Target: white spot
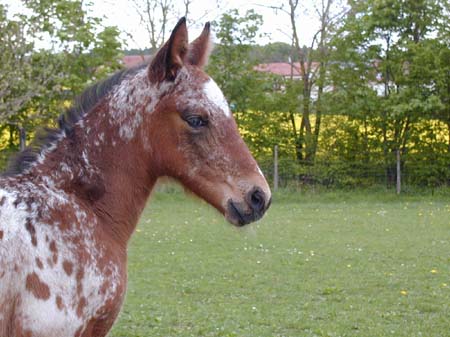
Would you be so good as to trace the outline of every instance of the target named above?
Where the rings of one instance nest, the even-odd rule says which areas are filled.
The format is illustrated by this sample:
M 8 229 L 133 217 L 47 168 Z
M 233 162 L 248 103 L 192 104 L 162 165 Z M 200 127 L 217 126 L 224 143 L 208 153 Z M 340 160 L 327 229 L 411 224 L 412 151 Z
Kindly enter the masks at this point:
M 257 170 L 259 174 L 263 177 L 264 177 L 264 175 L 262 171 L 258 165 L 257 166 Z
M 151 140 L 149 138 L 148 134 L 144 132 L 142 132 L 142 139 L 144 148 L 147 152 L 151 152 L 152 147 L 151 146 Z
M 72 197 L 62 192 L 49 188 L 50 179 L 42 179 L 48 185 L 24 182 L 14 190 L 8 187 L 0 190 L 0 197 L 3 201 L 0 207 L 0 222 L 2 226 L 3 236 L 0 248 L 0 271 L 4 272 L 0 289 L 0 299 L 8 298 L 8 295 L 21 293 L 22 308 L 16 314 L 23 318 L 22 322 L 24 329 L 32 330 L 36 335 L 57 336 L 73 336 L 78 328 L 85 323 L 87 318 L 101 307 L 115 298 L 120 281 L 120 270 L 112 261 L 101 271 L 95 258 L 102 258 L 106 255 L 105 247 L 96 240 L 94 229 L 96 225 L 95 219 L 88 219 L 86 212 L 78 205 Z M 48 213 L 50 208 L 60 209 L 68 205 L 74 206 L 79 228 L 62 232 L 56 229 L 58 222 L 50 223 L 43 222 L 38 213 Z M 79 317 L 76 312 L 79 299 L 77 279 L 76 280 L 77 254 L 78 249 L 85 249 L 90 259 L 83 264 L 82 295 L 88 300 L 83 311 L 87 316 Z M 49 299 L 38 299 L 31 292 L 23 291 L 27 275 L 32 272 L 36 273 L 41 281 L 48 285 L 50 293 Z M 33 246 L 26 224 L 30 220 L 35 229 L 37 246 Z M 25 194 L 35 196 L 36 202 L 27 204 L 25 200 L 17 204 L 18 197 Z M 63 268 L 63 260 L 71 261 L 74 265 L 74 270 L 69 276 Z M 57 260 L 52 260 L 53 253 L 48 246 L 51 241 L 57 242 Z M 104 294 L 98 292 L 107 280 L 110 285 Z M 62 299 L 63 309 L 57 308 L 56 295 Z M 42 262 L 41 267 L 35 267 L 38 259 Z M 77 242 L 81 232 L 83 233 L 81 242 Z M 5 307 L 7 313 L 12 307 Z M 14 265 L 19 265 L 19 269 L 15 270 Z
M 223 112 L 226 117 L 231 117 L 231 113 L 227 102 L 221 90 L 218 86 L 214 81 L 215 80 L 210 79 L 209 81 L 204 84 L 204 86 L 203 90 L 207 98 Z
M 69 167 L 67 163 L 63 162 L 62 162 L 60 166 L 61 167 L 61 171 L 67 173 L 72 173 L 72 171 L 70 167 Z
M 122 140 L 129 141 L 137 135 L 137 131 L 140 127 L 144 119 L 144 113 L 152 113 L 161 96 L 168 88 L 171 84 L 162 84 L 159 86 L 152 86 L 149 82 L 146 69 L 143 69 L 134 76 L 125 79 L 112 91 L 109 104 L 111 119 L 111 124 L 118 126 L 119 135 Z
M 18 204 L 17 209 L 13 204 L 20 193 L 14 191 L 12 192 L 2 189 L 0 189 L 0 199 L 5 198 L 3 204 L 0 209 L 0 221 L 4 234 L 2 246 L 0 246 L 0 256 L 2 259 L 0 262 L 2 262 L 6 265 L 13 264 L 14 260 L 8 261 L 8 258 L 15 249 L 22 249 L 21 244 L 26 241 L 21 242 L 16 242 L 16 247 L 13 246 L 9 247 L 8 243 L 18 238 L 26 237 L 27 234 L 23 225 L 27 216 L 26 205 L 22 203 Z M 0 291 L 0 299 L 3 292 Z
M 86 150 L 83 150 L 82 155 L 83 160 L 87 170 L 92 170 L 92 168 L 89 160 L 88 155 Z

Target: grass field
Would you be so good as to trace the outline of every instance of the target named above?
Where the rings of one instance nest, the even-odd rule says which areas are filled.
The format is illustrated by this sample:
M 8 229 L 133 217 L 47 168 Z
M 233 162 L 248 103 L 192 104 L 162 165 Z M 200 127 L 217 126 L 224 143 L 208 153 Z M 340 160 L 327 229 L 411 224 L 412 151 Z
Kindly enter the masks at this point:
M 450 197 L 446 196 L 398 196 L 367 191 L 358 193 L 292 194 L 275 196 L 273 205 L 264 220 L 243 229 L 236 229 L 226 223 L 219 214 L 203 203 L 179 193 L 156 194 L 145 211 L 129 248 L 129 285 L 127 299 L 119 319 L 111 333 L 111 337 L 152 336 L 268 336 L 450 336 Z

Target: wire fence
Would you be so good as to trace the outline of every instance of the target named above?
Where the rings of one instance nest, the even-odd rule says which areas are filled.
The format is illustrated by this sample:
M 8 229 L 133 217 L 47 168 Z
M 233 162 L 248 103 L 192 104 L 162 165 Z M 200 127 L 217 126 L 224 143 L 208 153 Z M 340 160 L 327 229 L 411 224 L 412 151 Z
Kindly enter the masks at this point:
M 270 182 L 271 186 L 275 189 L 280 188 L 301 188 L 311 186 L 318 186 L 328 188 L 347 188 L 368 187 L 377 185 L 397 189 L 398 194 L 403 189 L 414 187 L 429 187 L 433 188 L 450 187 L 450 161 L 441 161 L 437 162 L 412 160 L 413 159 L 402 160 L 399 154 L 393 154 L 393 158 L 388 162 L 377 161 L 373 160 L 363 161 L 316 160 L 312 163 L 300 163 L 291 158 L 279 158 L 275 156 L 269 160 L 264 160 L 259 162 L 262 170 Z

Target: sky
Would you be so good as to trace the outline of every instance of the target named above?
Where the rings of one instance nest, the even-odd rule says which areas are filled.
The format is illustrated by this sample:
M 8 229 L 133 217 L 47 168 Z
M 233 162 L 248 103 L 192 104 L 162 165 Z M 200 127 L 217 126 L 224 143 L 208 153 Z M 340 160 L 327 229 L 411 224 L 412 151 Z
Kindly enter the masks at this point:
M 282 42 L 291 43 L 291 28 L 289 15 L 281 10 L 275 11 L 269 7 L 274 6 L 279 6 L 284 3 L 286 9 L 288 5 L 288 0 L 280 0 L 276 1 L 270 0 L 192 0 L 188 20 L 190 39 L 193 40 L 201 31 L 206 22 L 218 20 L 222 14 L 231 9 L 239 9 L 240 15 L 244 15 L 247 10 L 252 9 L 263 16 L 264 22 L 260 32 L 262 36 L 255 41 L 262 45 L 272 42 Z M 116 25 L 122 33 L 121 37 L 126 41 L 126 49 L 143 49 L 148 48 L 150 44 L 147 32 L 141 22 L 133 1 L 143 2 L 147 0 L 89 0 L 93 5 L 89 7 L 91 16 L 102 17 L 105 26 Z M 314 3 L 320 3 L 314 0 L 302 0 L 297 21 L 297 28 L 301 44 L 309 45 L 319 26 L 319 22 L 314 14 Z M 20 0 L 0 0 L 0 3 L 7 5 L 9 14 L 22 13 L 23 7 Z M 183 0 L 174 0 L 176 13 L 171 14 L 169 27 L 173 27 L 183 14 Z
M 263 37 L 257 38 L 257 43 L 262 44 L 278 41 L 291 43 L 290 35 L 291 31 L 290 20 L 288 15 L 282 11 L 275 11 L 267 7 L 281 4 L 284 1 L 262 0 L 249 1 L 241 0 L 211 0 L 207 1 L 203 0 L 193 0 L 190 9 L 190 13 L 188 18 L 190 39 L 194 39 L 200 32 L 206 22 L 211 21 L 218 20 L 221 15 L 228 10 L 235 8 L 239 9 L 240 14 L 243 15 L 249 9 L 253 9 L 263 16 L 264 23 L 261 29 Z M 143 49 L 149 46 L 148 35 L 144 27 L 140 22 L 140 19 L 132 0 L 94 0 L 92 10 L 95 15 L 103 16 L 105 24 L 118 26 L 121 31 L 126 32 L 122 35 L 127 42 L 129 48 Z M 306 6 L 310 6 L 310 9 L 304 8 L 300 11 L 300 17 L 297 18 L 297 24 L 299 32 L 299 36 L 302 43 L 309 44 L 318 28 L 319 23 L 317 19 L 314 20 L 313 16 L 312 4 L 314 0 L 303 1 Z M 183 14 L 183 0 L 175 0 L 176 6 L 179 12 L 172 15 L 169 26 L 173 27 L 177 21 Z M 289 2 L 285 0 L 286 6 Z

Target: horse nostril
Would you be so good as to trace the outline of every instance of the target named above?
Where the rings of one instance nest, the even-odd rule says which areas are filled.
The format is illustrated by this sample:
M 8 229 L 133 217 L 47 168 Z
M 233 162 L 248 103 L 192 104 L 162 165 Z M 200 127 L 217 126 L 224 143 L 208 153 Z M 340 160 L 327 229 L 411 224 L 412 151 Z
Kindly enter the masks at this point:
M 266 201 L 264 192 L 259 189 L 260 188 L 256 188 L 250 192 L 250 205 L 253 210 L 258 213 L 264 210 Z

